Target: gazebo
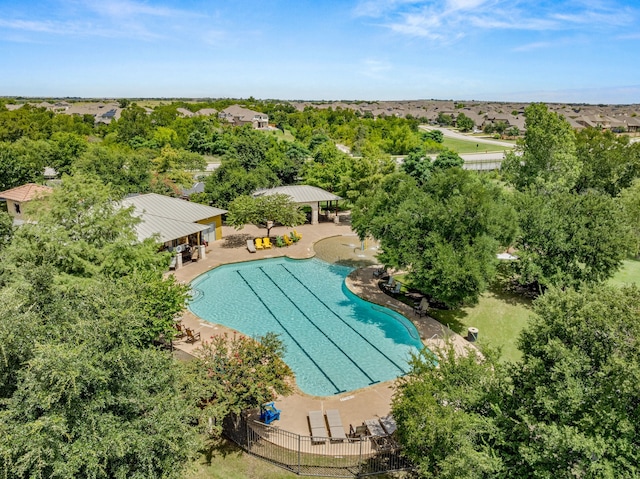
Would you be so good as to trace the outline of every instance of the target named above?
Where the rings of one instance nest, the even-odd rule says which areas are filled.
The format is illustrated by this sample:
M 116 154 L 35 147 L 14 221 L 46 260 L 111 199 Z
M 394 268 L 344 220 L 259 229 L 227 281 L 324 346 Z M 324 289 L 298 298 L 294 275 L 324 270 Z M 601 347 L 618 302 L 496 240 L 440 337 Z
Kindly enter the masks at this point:
M 318 218 L 319 202 L 329 202 L 338 201 L 342 199 L 341 197 L 314 186 L 304 185 L 295 185 L 293 186 L 284 186 L 268 189 L 258 190 L 252 194 L 255 197 L 279 194 L 283 194 L 291 197 L 293 202 L 297 204 L 304 204 L 311 206 L 311 224 L 318 224 Z

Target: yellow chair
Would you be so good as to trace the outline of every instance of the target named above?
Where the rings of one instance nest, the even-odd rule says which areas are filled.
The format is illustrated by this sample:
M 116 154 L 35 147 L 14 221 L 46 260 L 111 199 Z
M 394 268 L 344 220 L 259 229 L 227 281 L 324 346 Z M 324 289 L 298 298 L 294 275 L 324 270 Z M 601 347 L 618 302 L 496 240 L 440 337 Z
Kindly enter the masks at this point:
M 289 236 L 288 235 L 284 235 L 283 238 L 286 245 L 289 246 L 293 244 L 293 242 Z
M 299 239 L 297 240 L 302 239 L 302 235 L 300 234 L 294 229 L 292 234 L 294 235 Z
M 269 237 L 264 237 L 262 240 L 264 248 L 266 249 L 268 248 L 269 250 L 272 246 Z
M 262 238 L 256 238 L 255 241 L 255 245 L 256 249 L 264 249 L 263 242 Z

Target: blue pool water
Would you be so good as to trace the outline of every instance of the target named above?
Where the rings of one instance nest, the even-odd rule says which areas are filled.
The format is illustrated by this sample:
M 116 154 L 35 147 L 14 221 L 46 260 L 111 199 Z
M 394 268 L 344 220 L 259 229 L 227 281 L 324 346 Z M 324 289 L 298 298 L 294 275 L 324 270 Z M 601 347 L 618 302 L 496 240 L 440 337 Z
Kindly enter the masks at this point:
M 352 268 L 328 263 L 317 259 L 295 261 L 284 257 L 221 266 L 201 276 L 192 282 L 193 296 L 189 306 L 193 313 L 208 321 L 228 326 L 252 337 L 262 336 L 269 332 L 276 332 L 286 347 L 285 360 L 295 373 L 298 387 L 307 394 L 325 396 L 353 390 L 398 377 L 408 372 L 407 362 L 411 353 L 423 347 L 418 332 L 413 324 L 403 316 L 389 309 L 364 301 L 349 291 L 344 281 Z

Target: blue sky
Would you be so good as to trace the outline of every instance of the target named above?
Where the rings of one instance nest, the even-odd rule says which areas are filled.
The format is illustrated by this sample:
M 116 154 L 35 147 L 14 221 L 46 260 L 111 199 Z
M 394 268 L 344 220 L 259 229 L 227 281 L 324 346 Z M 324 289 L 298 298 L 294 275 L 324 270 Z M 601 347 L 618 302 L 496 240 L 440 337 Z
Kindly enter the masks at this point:
M 0 0 L 0 96 L 152 97 L 242 97 L 320 100 L 390 100 L 433 99 L 607 103 L 640 103 L 640 0 L 564 0 L 550 1 L 490 0 L 342 0 L 196 0 L 174 1 L 138 0 Z

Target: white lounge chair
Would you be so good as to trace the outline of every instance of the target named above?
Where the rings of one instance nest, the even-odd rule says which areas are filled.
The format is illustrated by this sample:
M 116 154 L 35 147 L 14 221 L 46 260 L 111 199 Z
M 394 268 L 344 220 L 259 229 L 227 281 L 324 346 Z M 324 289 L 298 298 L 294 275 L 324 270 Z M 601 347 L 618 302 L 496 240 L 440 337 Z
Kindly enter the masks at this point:
M 308 416 L 311 433 L 311 440 L 313 444 L 325 443 L 328 435 L 325 423 L 324 416 L 321 411 L 317 410 L 318 411 L 309 411 Z
M 344 441 L 347 437 L 342 423 L 339 411 L 335 409 L 329 409 L 325 411 L 331 437 L 331 441 Z
M 248 251 L 251 253 L 256 253 L 256 248 L 254 244 L 253 240 L 249 239 L 246 242 Z

